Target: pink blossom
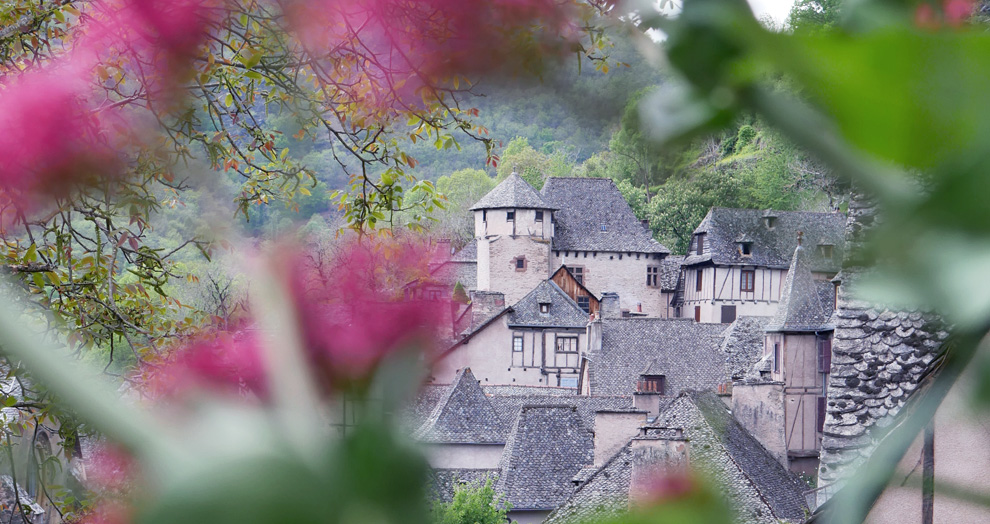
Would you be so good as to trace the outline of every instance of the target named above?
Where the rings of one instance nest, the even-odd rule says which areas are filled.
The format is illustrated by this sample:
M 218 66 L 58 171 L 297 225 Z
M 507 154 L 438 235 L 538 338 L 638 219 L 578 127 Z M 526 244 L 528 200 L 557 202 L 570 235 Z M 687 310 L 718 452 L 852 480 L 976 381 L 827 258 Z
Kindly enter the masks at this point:
M 700 486 L 696 478 L 686 470 L 677 469 L 670 471 L 660 472 L 648 478 L 636 493 L 637 502 L 643 505 L 653 505 L 686 498 L 700 490 Z
M 122 493 L 130 489 L 134 477 L 136 465 L 133 458 L 123 450 L 113 445 L 104 443 L 96 447 L 92 454 L 85 459 L 86 481 L 90 488 L 101 492 Z
M 145 393 L 153 398 L 172 397 L 194 389 L 204 389 L 237 394 L 243 392 L 250 392 L 262 398 L 267 397 L 267 382 L 263 358 L 257 336 L 254 331 L 244 330 L 236 332 L 212 332 L 199 335 L 187 341 L 168 359 L 148 369 L 143 380 Z
M 944 16 L 948 25 L 955 27 L 959 27 L 971 16 L 975 2 L 972 0 L 944 0 L 943 5 Z

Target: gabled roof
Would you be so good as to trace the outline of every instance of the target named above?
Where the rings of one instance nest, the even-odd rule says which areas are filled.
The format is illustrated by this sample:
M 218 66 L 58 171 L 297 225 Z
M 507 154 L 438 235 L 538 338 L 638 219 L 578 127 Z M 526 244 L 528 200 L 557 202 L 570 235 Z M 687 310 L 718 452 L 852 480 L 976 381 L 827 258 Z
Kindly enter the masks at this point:
M 557 270 L 553 272 L 549 280 L 551 281 L 559 275 L 568 280 L 585 292 L 588 295 L 592 297 L 596 300 L 600 300 L 600 297 L 590 290 L 575 278 L 573 274 L 568 270 L 566 265 L 561 265 Z
M 726 358 L 726 371 L 729 377 L 734 380 L 746 378 L 763 356 L 764 348 L 765 328 L 772 317 L 746 316 L 740 316 L 727 328 L 724 334 L 721 350 Z
M 791 263 L 781 291 L 780 301 L 774 316 L 765 329 L 771 332 L 807 332 L 828 331 L 834 328 L 829 323 L 832 311 L 826 308 L 822 303 L 818 285 L 812 276 L 808 251 L 800 242 L 795 249 Z
M 569 396 L 550 395 L 542 392 L 518 395 L 491 394 L 489 400 L 505 426 L 511 426 L 519 414 L 522 406 L 549 405 L 566 405 L 575 407 L 579 416 L 587 428 L 594 428 L 594 420 L 596 411 L 635 411 L 632 396 L 577 396 L 571 388 Z M 484 387 L 488 391 L 497 391 L 490 387 Z
M 571 495 L 574 489 L 571 480 L 583 467 L 593 463 L 593 435 L 582 422 L 576 407 L 568 405 L 551 405 L 543 406 L 527 405 L 522 407 L 513 426 L 500 463 L 500 476 L 495 489 L 504 494 L 508 503 L 516 510 L 550 510 L 556 507 Z
M 659 428 L 681 428 L 689 446 L 689 463 L 722 488 L 726 499 L 737 513 L 739 522 L 777 524 L 780 520 L 803 521 L 806 507 L 803 494 L 804 486 L 766 451 L 764 447 L 735 420 L 721 400 L 713 393 L 688 392 L 679 396 L 670 403 L 651 426 Z M 635 446 L 632 440 L 589 476 L 570 498 L 549 515 L 544 524 L 556 524 L 586 522 L 595 518 L 612 517 L 628 510 L 633 466 L 639 461 L 650 460 L 651 448 Z M 649 430 L 648 434 L 663 434 L 664 429 Z
M 741 522 L 777 522 L 782 519 L 801 522 L 805 517 L 807 506 L 803 491 L 808 488 L 781 465 L 735 418 L 721 399 L 713 392 L 689 392 L 680 396 L 661 413 L 653 425 L 660 427 L 683 428 L 690 445 L 690 462 L 709 478 L 718 479 L 728 498 L 736 506 Z
M 508 326 L 579 328 L 587 327 L 588 316 L 553 280 L 544 280 L 529 293 L 512 306 L 508 319 Z M 541 304 L 549 304 L 549 309 L 547 313 L 541 313 Z
M 636 218 L 628 204 L 611 179 L 603 178 L 572 178 L 550 177 L 541 191 L 546 203 L 559 209 L 554 215 L 555 223 L 553 242 L 553 249 L 560 250 L 622 252 L 668 254 L 670 250 L 652 238 L 652 233 Z
M 506 208 L 529 209 L 543 209 L 554 210 L 558 208 L 548 204 L 536 190 L 517 174 L 513 172 L 504 180 L 477 202 L 470 210 Z
M 450 262 L 477 262 L 477 239 L 472 239 L 459 250 L 450 256 Z
M 506 429 L 469 368 L 465 368 L 458 373 L 454 381 L 437 404 L 431 415 L 414 436 L 418 440 L 431 443 L 489 444 L 505 444 Z
M 686 257 L 682 255 L 671 255 L 666 257 L 661 261 L 660 280 L 660 287 L 662 291 L 677 291 L 681 272 L 681 267 Z
M 824 213 L 789 211 L 771 211 L 776 220 L 772 230 L 766 225 L 765 218 L 768 211 L 713 207 L 693 233 L 706 233 L 705 244 L 706 253 L 700 255 L 689 253 L 685 261 L 686 265 L 710 262 L 720 265 L 749 265 L 784 269 L 788 267 L 797 242 L 797 232 L 803 232 L 805 245 L 809 250 L 809 267 L 812 271 L 837 272 L 840 268 L 843 254 L 845 215 L 840 213 Z M 747 256 L 741 254 L 739 248 L 740 239 L 751 242 L 751 254 Z M 832 257 L 826 258 L 818 250 L 819 245 L 832 245 Z
M 697 323 L 687 319 L 622 318 L 602 320 L 602 347 L 589 355 L 589 382 L 591 395 L 631 395 L 635 390 L 639 376 L 648 366 L 666 376 L 667 395 L 675 395 L 685 389 L 712 389 L 727 380 L 725 369 L 726 358 L 719 350 L 725 325 Z
M 833 352 L 832 366 L 828 381 L 826 414 L 819 472 L 819 485 L 831 485 L 828 489 L 819 491 L 819 503 L 824 502 L 877 446 L 874 428 L 886 426 L 930 375 L 939 361 L 943 343 L 949 335 L 938 316 L 920 311 L 897 310 L 859 300 L 854 295 L 859 284 L 873 269 L 861 266 L 865 258 L 858 254 L 876 218 L 876 209 L 872 202 L 861 194 L 854 194 L 849 203 L 850 213 L 847 242 L 849 255 L 843 269 L 842 283 L 839 287 L 832 348 Z

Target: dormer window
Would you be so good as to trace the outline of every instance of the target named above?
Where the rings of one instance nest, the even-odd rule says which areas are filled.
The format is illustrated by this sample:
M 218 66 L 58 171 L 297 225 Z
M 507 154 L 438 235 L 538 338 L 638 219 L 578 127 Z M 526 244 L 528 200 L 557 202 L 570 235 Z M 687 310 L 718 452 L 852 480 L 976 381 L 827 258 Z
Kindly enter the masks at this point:
M 548 314 L 550 305 L 549 303 L 541 303 L 540 306 L 540 310 L 541 314 Z
M 637 385 L 637 392 L 663 395 L 665 394 L 665 375 L 641 375 Z
M 818 247 L 819 253 L 822 257 L 827 259 L 831 259 L 833 255 L 833 245 L 829 244 L 819 244 Z
M 607 227 L 605 223 L 602 223 L 600 227 L 600 228 L 602 232 L 606 232 L 607 231 Z
M 771 230 L 775 228 L 777 221 L 777 217 L 773 216 L 765 216 L 764 219 L 766 227 Z
M 507 221 L 514 221 L 515 215 L 515 211 L 507 211 L 506 213 L 506 217 Z
M 742 256 L 747 256 L 747 257 L 752 255 L 752 248 L 753 242 L 739 242 L 739 251 Z
M 705 234 L 704 233 L 696 235 L 696 255 L 704 255 Z
M 538 211 L 535 211 L 535 221 L 540 222 L 544 221 L 543 220 L 543 214 L 544 212 L 540 210 L 536 210 Z

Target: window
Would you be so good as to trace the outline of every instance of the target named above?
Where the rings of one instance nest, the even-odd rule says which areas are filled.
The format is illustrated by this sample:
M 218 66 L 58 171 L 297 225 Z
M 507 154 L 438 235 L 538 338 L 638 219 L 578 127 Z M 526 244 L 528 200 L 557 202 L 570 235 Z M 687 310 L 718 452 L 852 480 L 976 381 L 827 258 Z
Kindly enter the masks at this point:
M 696 237 L 696 254 L 699 255 L 705 254 L 704 253 L 705 234 L 697 234 Z
M 650 393 L 664 395 L 665 393 L 665 375 L 641 375 L 637 385 L 637 392 L 642 393 Z
M 702 291 L 703 287 L 703 270 L 699 268 L 696 272 L 696 291 Z
M 523 349 L 524 347 L 522 334 L 514 334 L 512 344 L 512 354 L 511 359 L 513 367 L 519 367 L 524 365 L 523 354 Z
M 514 264 L 516 271 L 525 271 L 526 267 L 526 261 L 525 257 L 521 256 L 514 259 Z
M 646 285 L 649 287 L 659 287 L 659 266 L 648 266 L 647 269 Z
M 578 382 L 578 377 L 574 376 L 563 376 L 559 378 L 559 386 L 567 388 L 577 388 Z
M 824 258 L 831 259 L 833 255 L 833 245 L 827 244 L 821 244 L 818 246 L 820 255 Z
M 827 338 L 819 338 L 817 342 L 818 356 L 818 363 L 817 372 L 826 374 L 830 373 L 831 363 L 831 357 L 832 353 L 831 348 L 831 339 Z
M 817 428 L 819 432 L 823 432 L 824 425 L 826 412 L 826 397 L 822 396 L 823 397 L 817 397 Z
M 774 343 L 773 350 L 773 371 L 778 373 L 781 369 L 781 362 L 780 347 L 778 343 Z
M 578 296 L 576 301 L 578 306 L 586 313 L 590 313 L 590 297 L 586 296 Z
M 695 306 L 694 311 L 694 318 L 695 322 L 700 322 L 701 318 L 701 310 L 700 306 Z
M 427 290 L 426 294 L 427 296 L 427 300 L 433 301 L 437 301 L 440 300 L 441 293 L 440 290 L 434 289 L 429 289 L 431 290 Z
M 557 336 L 555 346 L 554 365 L 559 368 L 563 367 L 574 368 L 578 367 L 578 338 L 575 336 Z
M 548 303 L 541 303 L 540 306 L 540 310 L 541 314 L 548 314 L 549 312 L 550 304 Z
M 585 274 L 584 267 L 578 266 L 568 266 L 567 269 L 575 279 L 580 284 L 584 285 L 584 276 Z
M 605 223 L 602 223 L 600 227 L 600 228 L 602 232 L 606 232 L 607 231 L 607 227 Z
M 544 221 L 543 220 L 543 212 L 542 210 L 538 210 L 536 211 L 535 212 L 535 221 L 540 222 Z
M 764 218 L 765 222 L 767 228 L 773 230 L 776 224 L 777 218 L 777 217 L 772 216 L 768 216 Z
M 731 323 L 735 321 L 736 317 L 736 306 L 721 306 L 721 323 Z
M 742 256 L 752 256 L 752 242 L 739 242 L 739 251 Z
M 506 213 L 506 217 L 507 221 L 514 221 L 515 215 L 515 211 L 507 211 Z
M 482 216 L 483 222 L 486 222 L 487 220 L 487 210 L 482 210 Z
M 753 292 L 755 288 L 755 270 L 741 270 L 740 287 L 740 291 L 745 292 Z

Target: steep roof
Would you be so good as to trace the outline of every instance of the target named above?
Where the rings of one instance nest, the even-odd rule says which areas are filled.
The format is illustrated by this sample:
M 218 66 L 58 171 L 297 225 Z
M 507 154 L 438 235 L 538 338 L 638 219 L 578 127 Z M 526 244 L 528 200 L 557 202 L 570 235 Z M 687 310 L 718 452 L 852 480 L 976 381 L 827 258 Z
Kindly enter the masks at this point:
M 544 280 L 529 293 L 512 306 L 508 319 L 508 326 L 555 327 L 584 328 L 588 322 L 588 316 L 553 280 Z M 549 305 L 548 313 L 541 313 L 541 304 Z
M 805 515 L 804 486 L 780 465 L 758 441 L 737 422 L 720 399 L 713 393 L 689 392 L 679 396 L 663 410 L 658 418 L 651 426 L 657 428 L 681 428 L 690 448 L 688 454 L 690 463 L 722 488 L 729 503 L 737 511 L 740 522 L 777 523 L 781 520 L 802 521 Z M 619 514 L 628 508 L 633 466 L 638 461 L 648 459 L 649 448 L 635 447 L 631 441 L 585 480 L 570 498 L 549 515 L 544 524 L 576 523 Z M 648 430 L 648 435 L 662 434 L 666 429 Z
M 861 194 L 854 194 L 850 200 L 847 233 L 848 256 L 842 271 L 842 282 L 839 288 L 832 348 L 833 352 L 832 366 L 828 381 L 826 414 L 819 472 L 819 485 L 831 485 L 828 489 L 820 490 L 818 503 L 822 503 L 840 487 L 842 479 L 851 474 L 876 448 L 878 437 L 872 429 L 885 426 L 900 410 L 937 363 L 942 344 L 948 336 L 943 324 L 936 316 L 919 311 L 902 311 L 857 300 L 854 295 L 857 285 L 872 270 L 862 266 L 863 257 L 857 255 L 873 225 L 880 219 L 873 203 Z
M 477 262 L 477 239 L 472 239 L 459 250 L 450 256 L 450 262 Z
M 639 375 L 653 363 L 653 369 L 663 370 L 666 377 L 667 395 L 675 395 L 685 389 L 711 389 L 728 379 L 725 370 L 726 359 L 719 348 L 725 326 L 718 324 L 704 324 L 685 319 L 623 318 L 602 320 L 602 347 L 589 355 L 589 382 L 591 395 L 630 395 L 634 392 Z
M 431 415 L 419 430 L 415 432 L 414 437 L 422 442 L 441 443 L 499 444 L 506 442 L 505 426 L 500 419 L 469 368 L 465 368 L 458 373 L 454 381 L 437 404 Z
M 739 316 L 725 331 L 721 349 L 726 358 L 726 372 L 731 379 L 741 379 L 746 377 L 763 355 L 764 349 L 765 328 L 771 319 L 770 317 L 746 316 Z
M 652 233 L 637 220 L 628 204 L 611 179 L 603 178 L 572 178 L 550 177 L 541 191 L 547 203 L 559 209 L 554 215 L 555 225 L 552 249 L 561 250 L 627 252 L 666 254 L 670 253 L 669 249 L 653 239 Z
M 677 290 L 681 272 L 681 267 L 686 257 L 682 255 L 671 255 L 664 258 L 661 262 L 660 287 L 664 291 L 673 291 Z
M 832 311 L 823 305 L 819 291 L 819 287 L 812 275 L 810 267 L 810 253 L 800 242 L 795 249 L 791 263 L 781 291 L 781 295 L 776 312 L 766 329 L 772 332 L 804 332 L 827 331 L 833 328 L 829 323 Z
M 571 479 L 585 466 L 593 463 L 593 435 L 583 424 L 575 406 L 566 405 L 551 405 L 543 406 L 527 405 L 522 407 L 513 426 L 500 463 L 500 475 L 496 488 L 516 510 L 547 510 L 555 508 L 572 494 L 573 490 Z
M 470 210 L 506 208 L 541 209 L 553 210 L 558 208 L 548 204 L 540 194 L 527 182 L 514 172 L 478 201 Z
M 490 396 L 489 400 L 502 421 L 507 427 L 511 426 L 520 412 L 523 406 L 547 405 L 566 405 L 575 407 L 586 428 L 593 429 L 596 411 L 636 411 L 633 407 L 633 400 L 631 396 L 578 396 L 570 389 L 570 395 L 565 397 L 536 394 L 518 395 L 507 395 L 495 394 Z
M 812 271 L 835 272 L 839 270 L 843 253 L 845 215 L 838 213 L 823 213 L 788 211 L 770 211 L 713 207 L 694 233 L 705 233 L 705 253 L 701 255 L 689 253 L 685 262 L 686 266 L 710 261 L 720 265 L 751 265 L 784 269 L 788 267 L 797 243 L 797 232 L 803 232 L 805 245 L 810 249 L 809 266 Z M 745 256 L 740 253 L 739 242 L 752 242 L 752 255 Z M 825 257 L 819 250 L 818 245 L 832 245 L 832 257 Z M 775 223 L 772 229 L 766 225 L 765 219 L 768 214 L 775 217 Z

